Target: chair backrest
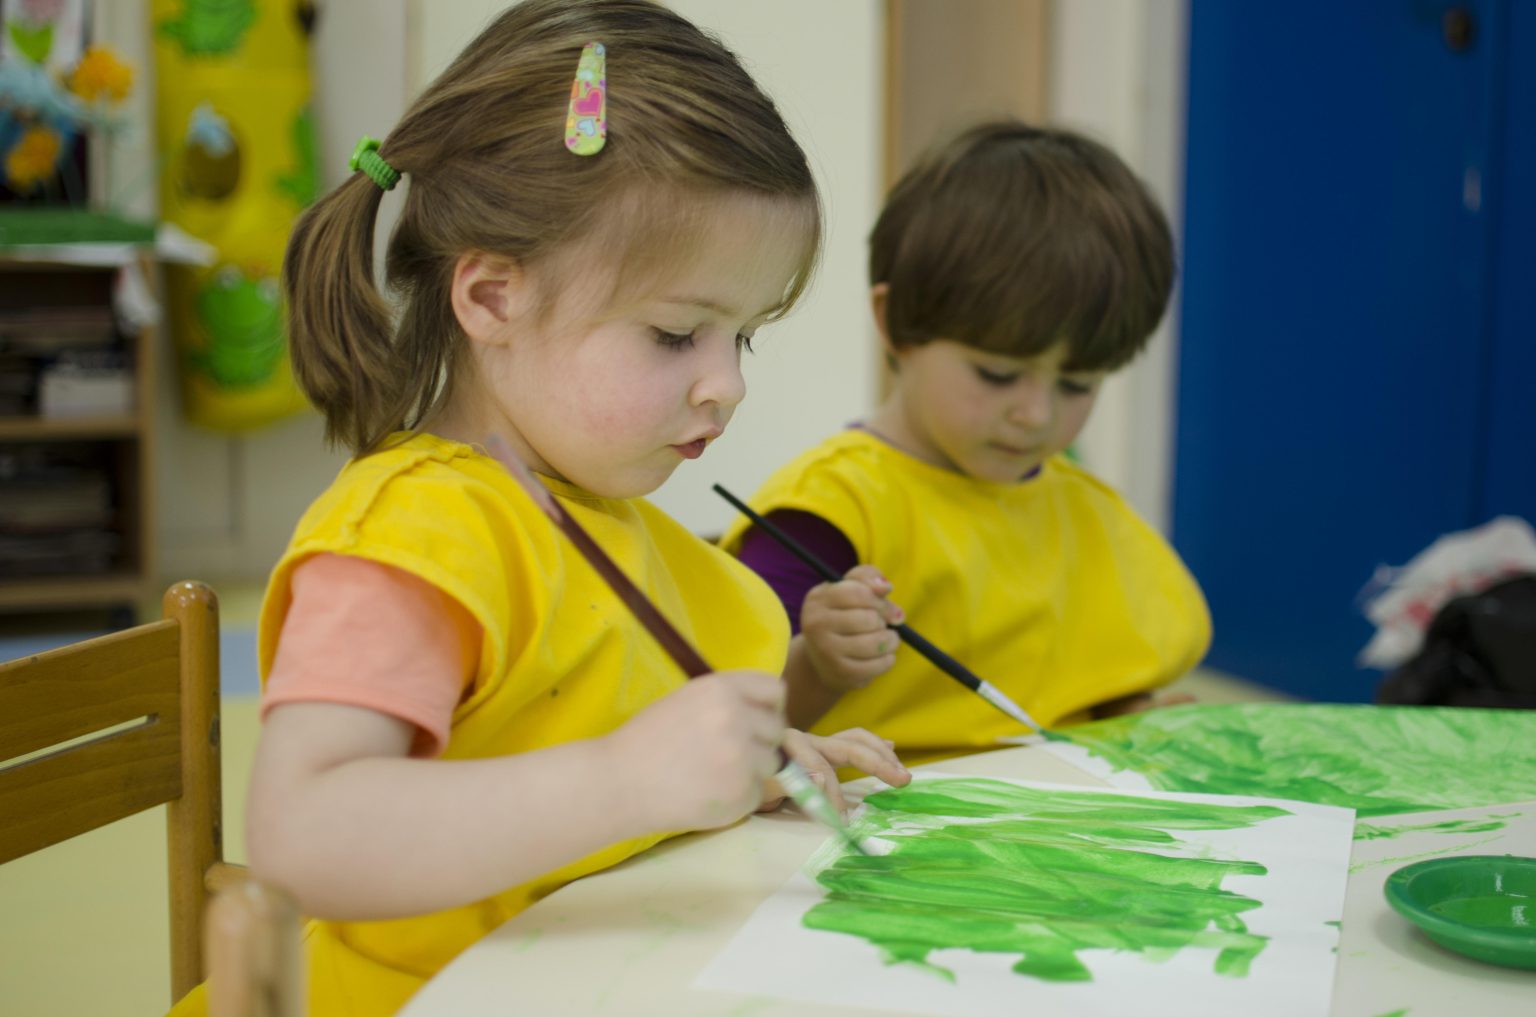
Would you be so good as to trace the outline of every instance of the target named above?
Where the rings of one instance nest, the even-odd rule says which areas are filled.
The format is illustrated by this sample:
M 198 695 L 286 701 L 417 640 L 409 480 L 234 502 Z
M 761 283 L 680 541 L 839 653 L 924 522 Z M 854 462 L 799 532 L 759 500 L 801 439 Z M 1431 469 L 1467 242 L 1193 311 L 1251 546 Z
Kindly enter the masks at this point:
M 209 1017 L 302 1017 L 306 1009 L 301 918 L 295 900 L 282 891 L 251 878 L 222 887 L 211 899 L 205 925 L 205 948 L 209 969 L 207 1002 Z
M 167 803 L 172 1003 L 199 984 L 204 975 L 202 927 L 210 879 L 218 879 L 223 865 L 219 713 L 218 608 L 213 591 L 201 583 L 181 582 L 166 590 L 161 620 L 0 665 L 0 864 L 156 806 Z

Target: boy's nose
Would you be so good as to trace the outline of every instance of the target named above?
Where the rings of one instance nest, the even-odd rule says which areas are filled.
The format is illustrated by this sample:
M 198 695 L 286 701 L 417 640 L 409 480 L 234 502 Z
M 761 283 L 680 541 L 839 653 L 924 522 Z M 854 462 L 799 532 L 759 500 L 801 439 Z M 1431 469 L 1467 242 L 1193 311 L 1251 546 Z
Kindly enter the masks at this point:
M 1032 378 L 1021 380 L 1008 407 L 1007 418 L 1010 422 L 1032 430 L 1043 430 L 1052 423 L 1054 412 L 1054 400 L 1050 385 Z

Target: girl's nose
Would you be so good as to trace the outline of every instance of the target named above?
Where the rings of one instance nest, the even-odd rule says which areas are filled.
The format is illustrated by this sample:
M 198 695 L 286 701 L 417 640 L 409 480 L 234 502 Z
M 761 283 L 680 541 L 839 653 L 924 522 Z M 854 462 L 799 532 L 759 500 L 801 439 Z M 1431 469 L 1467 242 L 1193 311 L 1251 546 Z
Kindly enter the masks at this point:
M 743 400 L 746 390 L 745 380 L 740 365 L 740 356 L 733 346 L 722 355 L 712 355 L 705 360 L 703 373 L 698 377 L 690 391 L 690 404 L 697 406 L 713 403 L 725 409 L 732 409 Z

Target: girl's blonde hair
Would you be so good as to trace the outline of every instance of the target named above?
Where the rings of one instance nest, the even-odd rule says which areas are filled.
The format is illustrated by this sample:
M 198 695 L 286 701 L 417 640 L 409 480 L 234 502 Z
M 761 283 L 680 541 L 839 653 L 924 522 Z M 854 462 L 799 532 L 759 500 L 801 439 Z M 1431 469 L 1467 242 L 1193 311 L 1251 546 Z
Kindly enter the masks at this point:
M 701 207 L 710 200 L 738 194 L 793 201 L 806 211 L 805 253 L 779 311 L 788 310 L 806 286 L 820 245 L 821 212 L 808 162 L 772 103 L 723 44 L 672 12 L 645 0 L 526 0 L 499 15 L 416 100 L 382 144 L 379 155 L 410 182 L 386 257 L 385 287 L 399 298 L 399 314 L 374 285 L 372 257 L 374 225 L 382 191 L 360 172 L 305 211 L 290 238 L 283 271 L 294 372 L 305 393 L 327 418 L 327 438 L 364 455 L 393 432 L 422 420 L 446 399 L 465 340 L 450 303 L 456 260 L 466 252 L 486 252 L 530 268 L 583 240 L 620 270 L 670 260 L 697 239 Z M 579 55 L 589 41 L 607 47 L 608 135 L 605 150 L 590 158 L 573 155 L 564 145 L 565 114 Z

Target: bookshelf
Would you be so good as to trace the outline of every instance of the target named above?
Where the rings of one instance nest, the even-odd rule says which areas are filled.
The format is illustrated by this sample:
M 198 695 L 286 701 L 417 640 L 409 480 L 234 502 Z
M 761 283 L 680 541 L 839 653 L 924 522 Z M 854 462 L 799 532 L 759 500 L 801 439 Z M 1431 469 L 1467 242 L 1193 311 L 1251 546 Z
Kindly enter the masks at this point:
M 148 592 L 153 567 L 152 494 L 155 330 L 122 326 L 114 312 L 113 295 L 120 267 L 15 259 L 0 251 L 0 613 L 108 609 L 128 621 Z

